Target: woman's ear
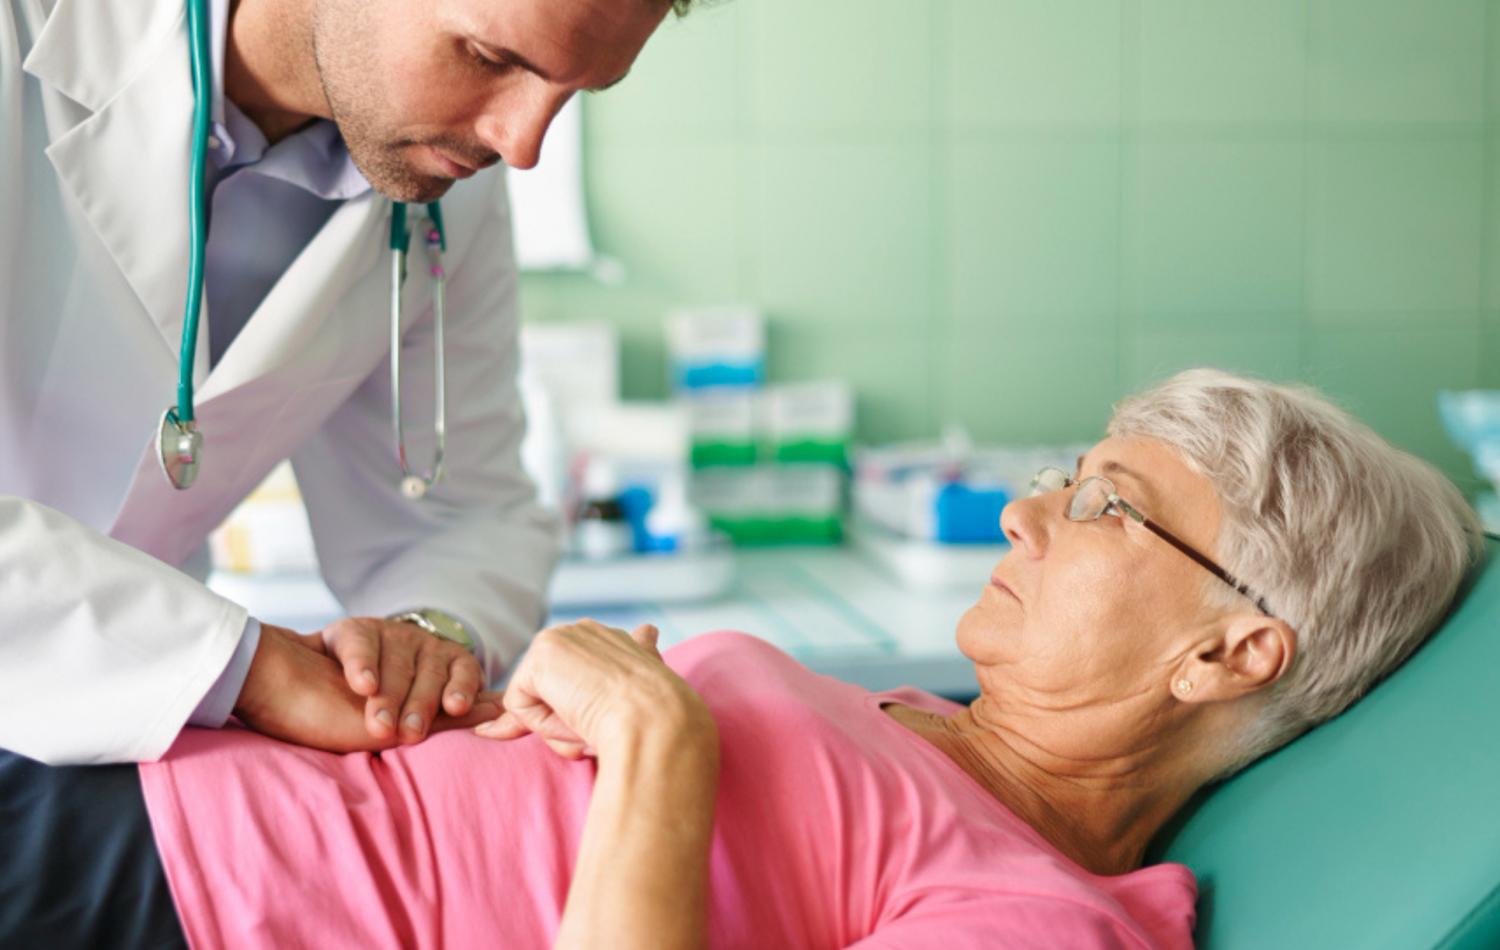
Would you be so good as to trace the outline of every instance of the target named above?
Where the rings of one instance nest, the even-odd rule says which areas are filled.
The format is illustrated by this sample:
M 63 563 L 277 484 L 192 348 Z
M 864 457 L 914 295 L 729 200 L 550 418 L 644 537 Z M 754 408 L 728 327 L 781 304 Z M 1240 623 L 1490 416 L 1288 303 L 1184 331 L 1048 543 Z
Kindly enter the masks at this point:
M 1268 688 L 1276 683 L 1288 670 L 1296 653 L 1297 642 L 1295 633 L 1284 621 L 1258 614 L 1246 613 L 1229 618 L 1220 638 L 1210 645 L 1187 658 L 1172 684 L 1172 692 L 1182 701 L 1219 701 L 1232 700 Z

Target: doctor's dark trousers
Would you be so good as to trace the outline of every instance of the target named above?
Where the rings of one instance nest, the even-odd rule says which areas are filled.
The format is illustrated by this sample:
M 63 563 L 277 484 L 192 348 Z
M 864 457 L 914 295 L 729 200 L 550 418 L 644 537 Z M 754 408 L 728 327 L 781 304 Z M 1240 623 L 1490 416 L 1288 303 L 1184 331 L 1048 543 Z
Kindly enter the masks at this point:
M 50 767 L 0 749 L 0 950 L 148 950 L 186 950 L 187 946 L 167 884 L 146 810 L 136 765 Z

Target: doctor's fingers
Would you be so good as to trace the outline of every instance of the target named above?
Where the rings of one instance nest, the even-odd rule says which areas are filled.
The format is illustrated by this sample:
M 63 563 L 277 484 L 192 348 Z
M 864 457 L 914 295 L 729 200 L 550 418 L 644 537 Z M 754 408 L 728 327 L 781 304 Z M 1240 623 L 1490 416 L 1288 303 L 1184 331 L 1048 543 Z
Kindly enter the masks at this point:
M 397 733 L 402 742 L 417 742 L 425 735 L 426 725 L 435 715 L 443 682 L 446 678 L 446 665 L 429 656 L 425 661 L 420 660 L 419 644 L 387 640 L 381 646 L 378 692 L 366 701 L 366 721 L 372 735 L 380 737 Z
M 380 683 L 381 655 L 387 627 L 399 627 L 402 634 L 413 641 L 426 632 L 409 624 L 398 624 L 378 618 L 345 618 L 330 624 L 321 631 L 321 637 L 328 653 L 340 662 L 350 688 L 359 695 L 369 697 L 377 693 Z
M 399 716 L 401 738 L 403 742 L 420 741 L 440 711 L 453 715 L 462 715 L 470 709 L 471 697 L 479 692 L 482 675 L 477 659 L 464 648 L 452 642 L 429 635 L 419 648 L 415 658 L 414 671 Z M 386 692 L 384 672 L 382 678 L 382 693 Z
M 469 710 L 462 715 L 454 716 L 440 711 L 429 729 L 429 734 L 461 728 L 472 728 L 490 723 L 503 714 L 499 693 L 486 693 L 481 691 Z

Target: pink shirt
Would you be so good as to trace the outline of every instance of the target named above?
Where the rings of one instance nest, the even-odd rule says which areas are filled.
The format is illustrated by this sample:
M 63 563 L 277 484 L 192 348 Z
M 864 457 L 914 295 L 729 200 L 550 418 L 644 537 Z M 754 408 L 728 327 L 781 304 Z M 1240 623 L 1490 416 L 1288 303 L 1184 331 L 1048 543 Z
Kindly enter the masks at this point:
M 1149 948 L 1190 950 L 1196 885 L 1186 867 L 1164 864 L 1117 877 L 1093 876 L 1071 863 L 939 751 L 879 710 L 892 701 L 947 714 L 959 707 L 911 688 L 875 694 L 813 673 L 752 636 L 725 633 L 701 636 L 670 651 L 667 659 L 709 703 L 721 729 L 722 767 L 711 867 L 711 946 L 718 948 Z M 594 775 L 593 763 L 561 760 L 533 737 L 502 744 L 457 731 L 380 755 L 338 756 L 281 744 L 239 729 L 189 730 L 162 762 L 140 768 L 156 839 L 192 947 L 331 948 L 548 947 L 557 931 Z

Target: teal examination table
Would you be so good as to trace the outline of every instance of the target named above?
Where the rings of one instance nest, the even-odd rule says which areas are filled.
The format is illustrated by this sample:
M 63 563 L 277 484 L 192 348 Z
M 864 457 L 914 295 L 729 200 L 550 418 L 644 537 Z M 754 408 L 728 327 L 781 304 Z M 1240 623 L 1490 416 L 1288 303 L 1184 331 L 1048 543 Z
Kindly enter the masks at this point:
M 1350 710 L 1211 791 L 1164 831 L 1151 858 L 1181 862 L 1195 871 L 1201 887 L 1195 941 L 1201 950 L 1354 950 L 1500 949 L 1500 539 L 1489 538 L 1487 562 L 1469 580 L 1447 622 L 1410 661 Z

